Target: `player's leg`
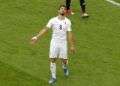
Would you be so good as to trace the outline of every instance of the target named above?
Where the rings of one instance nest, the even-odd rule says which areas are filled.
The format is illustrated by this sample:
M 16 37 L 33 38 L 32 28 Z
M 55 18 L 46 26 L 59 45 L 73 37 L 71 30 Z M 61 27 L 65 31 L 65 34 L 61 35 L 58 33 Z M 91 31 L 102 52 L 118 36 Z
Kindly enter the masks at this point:
M 56 82 L 56 59 L 54 58 L 50 58 L 50 65 L 51 77 L 49 81 L 49 84 L 52 84 Z
M 85 0 L 80 0 L 80 4 L 82 12 L 85 13 L 86 12 L 85 8 L 85 4 L 86 6 Z
M 82 13 L 82 17 L 88 17 L 88 14 L 86 12 L 86 5 L 85 0 L 80 0 L 80 5 Z
M 66 9 L 69 10 L 70 8 L 71 0 L 66 0 Z
M 66 0 L 66 15 L 71 15 L 69 14 L 73 15 L 74 14 L 70 8 L 71 4 L 71 0 Z
M 62 60 L 62 66 L 64 73 L 65 76 L 68 76 L 69 75 L 68 66 L 67 51 L 67 42 L 63 42 L 65 43 L 61 44 L 60 49 L 59 59 L 60 57 Z
M 69 75 L 68 64 L 68 59 L 62 59 L 62 66 L 64 73 L 65 76 L 68 76 Z
M 59 51 L 56 45 L 55 41 L 52 40 L 50 46 L 49 56 L 50 60 L 50 67 L 51 77 L 49 81 L 49 84 L 53 84 L 56 80 L 56 59 L 58 55 L 58 51 Z

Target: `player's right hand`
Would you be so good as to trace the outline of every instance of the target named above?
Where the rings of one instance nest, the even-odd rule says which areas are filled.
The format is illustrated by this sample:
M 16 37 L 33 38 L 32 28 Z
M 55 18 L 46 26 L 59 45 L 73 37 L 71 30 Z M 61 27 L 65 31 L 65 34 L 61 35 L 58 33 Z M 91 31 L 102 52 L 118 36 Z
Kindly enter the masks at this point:
M 38 38 L 35 36 L 31 38 L 31 42 L 29 43 L 34 44 L 35 44 Z

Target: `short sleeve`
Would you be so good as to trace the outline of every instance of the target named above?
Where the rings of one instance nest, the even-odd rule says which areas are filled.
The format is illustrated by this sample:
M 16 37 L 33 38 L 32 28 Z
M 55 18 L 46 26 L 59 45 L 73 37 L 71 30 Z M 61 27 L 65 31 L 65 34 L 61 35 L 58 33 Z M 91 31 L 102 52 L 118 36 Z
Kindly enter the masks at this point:
M 67 31 L 72 31 L 71 26 L 71 22 L 72 21 L 68 20 L 68 27 Z
M 46 27 L 51 28 L 52 26 L 52 19 L 50 19 L 46 25 Z

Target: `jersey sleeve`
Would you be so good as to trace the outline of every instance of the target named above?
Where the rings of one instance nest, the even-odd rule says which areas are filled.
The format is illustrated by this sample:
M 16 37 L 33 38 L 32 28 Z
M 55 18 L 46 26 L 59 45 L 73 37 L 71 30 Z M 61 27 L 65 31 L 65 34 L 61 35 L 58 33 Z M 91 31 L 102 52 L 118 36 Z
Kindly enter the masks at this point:
M 52 26 L 53 20 L 51 18 L 46 25 L 46 27 L 51 28 L 52 28 Z
M 68 27 L 67 31 L 72 31 L 71 26 L 71 22 L 72 21 L 68 20 Z

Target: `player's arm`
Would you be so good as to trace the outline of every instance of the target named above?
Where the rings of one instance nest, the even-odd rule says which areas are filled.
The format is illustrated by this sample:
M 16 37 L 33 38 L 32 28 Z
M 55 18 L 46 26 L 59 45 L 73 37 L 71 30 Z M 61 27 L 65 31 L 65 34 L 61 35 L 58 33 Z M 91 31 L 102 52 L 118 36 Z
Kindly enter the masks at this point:
M 48 30 L 48 27 L 46 27 L 42 29 L 36 36 L 38 38 L 42 37 Z
M 33 44 L 39 39 L 37 38 L 41 38 L 48 30 L 49 29 L 52 27 L 53 19 L 50 19 L 45 28 L 42 29 L 36 36 L 32 37 L 31 42 Z
M 31 44 L 33 44 L 39 39 L 37 38 L 41 38 L 45 33 L 47 33 L 49 28 L 47 27 L 46 27 L 42 29 L 36 36 L 32 37 L 31 42 Z
M 73 35 L 72 31 L 68 31 L 68 40 L 71 52 L 75 53 L 75 39 Z

